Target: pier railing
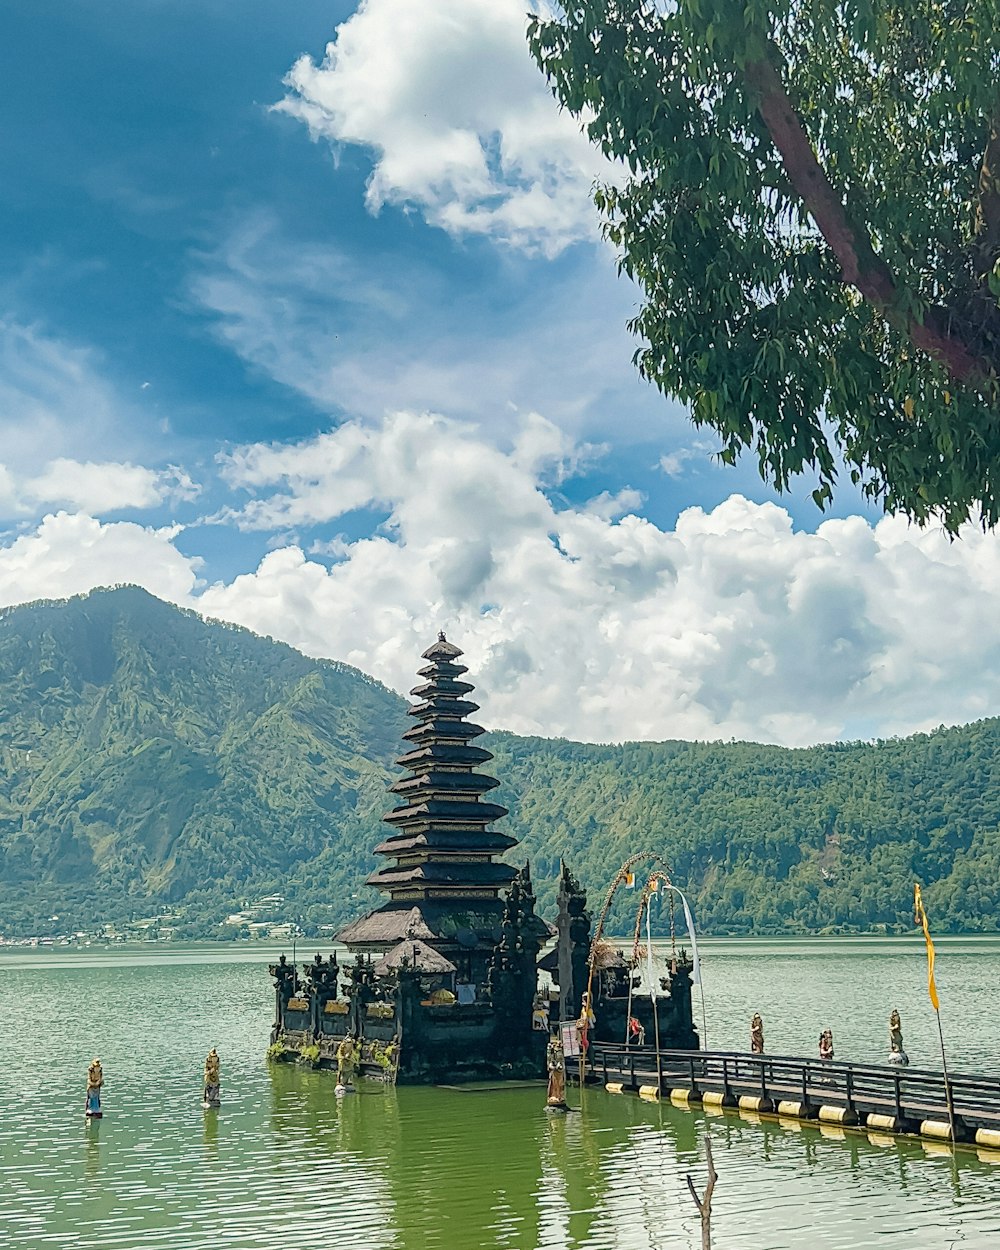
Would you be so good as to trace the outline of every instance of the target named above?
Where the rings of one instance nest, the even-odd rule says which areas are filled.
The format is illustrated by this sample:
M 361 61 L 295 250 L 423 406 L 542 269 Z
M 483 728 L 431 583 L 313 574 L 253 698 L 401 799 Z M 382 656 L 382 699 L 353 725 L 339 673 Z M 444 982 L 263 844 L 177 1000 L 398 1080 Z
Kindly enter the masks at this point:
M 866 1065 L 787 1056 L 760 1055 L 735 1052 L 675 1051 L 592 1042 L 588 1057 L 592 1073 L 607 1083 L 616 1082 L 637 1089 L 654 1087 L 659 1095 L 684 1090 L 690 1102 L 710 1101 L 732 1106 L 741 1105 L 765 1112 L 781 1111 L 781 1104 L 799 1104 L 795 1113 L 804 1119 L 819 1115 L 821 1108 L 833 1107 L 843 1109 L 845 1123 L 865 1122 L 867 1115 L 891 1118 L 897 1131 L 930 1120 L 955 1121 L 957 1130 L 1000 1129 L 1000 1077 L 950 1074 L 947 1081 L 942 1072 L 891 1065 Z

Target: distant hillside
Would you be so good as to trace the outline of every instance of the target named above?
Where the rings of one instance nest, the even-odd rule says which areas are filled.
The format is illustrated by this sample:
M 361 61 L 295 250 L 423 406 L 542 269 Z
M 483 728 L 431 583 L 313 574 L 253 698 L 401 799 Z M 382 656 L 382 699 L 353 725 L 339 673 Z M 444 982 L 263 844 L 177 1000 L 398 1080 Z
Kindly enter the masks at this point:
M 651 848 L 663 854 L 697 909 L 699 929 L 734 933 L 818 932 L 828 930 L 912 929 L 913 881 L 929 884 L 924 893 L 938 930 L 996 932 L 1000 926 L 1000 720 L 992 719 L 967 726 L 873 744 L 836 744 L 799 750 L 743 743 L 634 743 L 607 747 L 496 734 L 490 744 L 497 756 L 494 773 L 505 780 L 497 798 L 512 808 L 506 829 L 522 838 L 536 874 L 551 873 L 563 854 L 589 883 L 603 882 L 632 851 Z
M 282 644 L 178 610 L 135 588 L 119 588 L 63 602 L 23 605 L 0 614 L 0 933 L 43 932 L 149 915 L 166 905 L 181 913 L 180 934 L 207 937 L 240 900 L 277 891 L 287 895 L 287 913 L 308 927 L 345 920 L 376 900 L 362 882 L 369 870 L 406 719 L 403 699 L 347 665 L 310 660 Z M 790 750 L 757 745 L 671 742 L 598 746 L 497 734 L 490 737 L 508 831 L 524 839 L 514 858 L 530 856 L 541 903 L 550 908 L 559 855 L 565 855 L 592 891 L 595 905 L 613 869 L 634 850 L 653 848 L 670 860 L 706 931 L 771 933 L 909 926 L 912 880 L 923 880 L 938 929 L 997 930 L 1000 898 L 1000 722 L 994 720 L 902 740 Z
M 312 661 L 284 645 L 176 609 L 135 588 L 121 588 L 63 602 L 34 604 L 6 611 L 0 621 L 0 921 L 36 931 L 42 917 L 66 912 L 81 922 L 147 914 L 152 904 L 187 902 L 207 921 L 224 905 L 251 892 L 281 889 L 288 873 L 304 863 L 314 864 L 326 894 L 341 900 L 355 890 L 385 798 L 384 786 L 404 722 L 405 702 L 378 683 L 343 665 Z

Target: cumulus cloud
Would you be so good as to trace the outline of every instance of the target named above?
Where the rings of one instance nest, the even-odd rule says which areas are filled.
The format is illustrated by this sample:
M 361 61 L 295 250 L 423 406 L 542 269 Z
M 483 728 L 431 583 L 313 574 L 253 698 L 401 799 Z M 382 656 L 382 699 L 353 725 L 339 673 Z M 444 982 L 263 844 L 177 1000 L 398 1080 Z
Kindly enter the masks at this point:
M 299 445 L 242 447 L 229 455 L 224 469 L 231 484 L 256 495 L 230 519 L 250 528 L 331 526 L 353 508 L 379 506 L 389 517 L 379 533 L 352 541 L 339 534 L 329 549 L 338 561 L 329 569 L 293 543 L 268 553 L 254 572 L 208 588 L 198 597 L 202 611 L 288 640 L 310 654 L 345 659 L 401 690 L 412 684 L 417 655 L 442 626 L 466 650 L 489 725 L 594 740 L 677 737 L 746 737 L 798 745 L 842 736 L 896 733 L 1000 712 L 1000 639 L 982 624 L 1000 612 L 1000 542 L 971 529 L 956 543 L 888 517 L 873 527 L 860 517 L 827 521 L 814 533 L 796 532 L 784 509 L 734 496 L 709 512 L 692 507 L 667 531 L 628 511 L 629 497 L 603 498 L 578 507 L 557 506 L 547 486 L 557 466 L 570 460 L 563 435 L 533 417 L 520 447 L 498 449 L 464 426 L 427 414 L 397 413 L 376 425 L 350 424 Z
M 198 584 L 199 560 L 183 556 L 174 544 L 177 528 L 151 529 L 127 521 L 104 524 L 87 515 L 63 513 L 47 515 L 36 529 L 0 546 L 0 606 L 42 598 L 61 598 L 83 593 L 98 586 L 122 583 L 140 584 L 156 596 L 186 606 L 192 606 L 191 596 Z
M 291 530 L 303 536 L 268 551 L 253 571 L 205 586 L 200 561 L 177 550 L 178 528 L 156 529 L 66 512 L 47 516 L 37 528 L 0 545 L 0 604 L 80 593 L 99 585 L 133 581 L 165 599 L 288 641 L 309 654 L 346 660 L 402 691 L 413 685 L 418 655 L 441 627 L 465 650 L 488 726 L 595 740 L 739 737 L 797 745 L 840 737 L 886 735 L 1000 713 L 1000 639 L 989 624 L 1000 615 L 1000 539 L 970 528 L 953 544 L 939 531 L 920 531 L 895 518 L 828 520 L 814 533 L 796 531 L 784 509 L 734 496 L 713 509 L 690 508 L 665 530 L 631 510 L 640 500 L 625 491 L 568 506 L 555 486 L 581 462 L 581 450 L 539 416 L 523 419 L 520 436 L 501 449 L 464 425 L 435 415 L 401 412 L 374 424 L 353 422 L 297 445 L 246 445 L 228 454 L 222 467 L 231 488 L 246 499 L 226 520 L 267 537 Z M 387 518 L 375 533 L 356 538 L 342 518 L 360 508 L 378 508 Z
M 613 180 L 616 171 L 584 137 L 578 123 L 558 107 L 527 51 L 525 0 L 364 0 L 355 13 L 339 26 L 321 64 L 304 55 L 286 76 L 290 94 L 275 108 L 305 122 L 314 138 L 367 147 L 376 158 L 366 197 L 369 210 L 377 212 L 386 204 L 417 207 L 429 222 L 455 235 L 481 234 L 552 256 L 571 242 L 596 235 L 596 216 L 589 196 L 594 179 Z

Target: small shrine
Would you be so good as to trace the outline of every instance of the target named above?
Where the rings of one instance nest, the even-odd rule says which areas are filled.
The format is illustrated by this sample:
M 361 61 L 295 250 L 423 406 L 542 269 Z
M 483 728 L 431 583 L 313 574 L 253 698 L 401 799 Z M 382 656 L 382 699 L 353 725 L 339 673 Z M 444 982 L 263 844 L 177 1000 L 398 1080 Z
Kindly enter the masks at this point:
M 540 968 L 549 975 L 558 993 L 560 1020 L 581 1019 L 587 995 L 588 1035 L 594 1041 L 623 1045 L 652 1045 L 657 1038 L 663 1049 L 699 1049 L 700 1042 L 692 1013 L 692 963 L 683 949 L 668 952 L 651 994 L 642 974 L 645 961 L 638 958 L 635 942 L 630 951 L 602 938 L 592 939 L 592 923 L 586 893 L 566 864 L 562 862 L 558 890 L 557 945 L 540 960 Z

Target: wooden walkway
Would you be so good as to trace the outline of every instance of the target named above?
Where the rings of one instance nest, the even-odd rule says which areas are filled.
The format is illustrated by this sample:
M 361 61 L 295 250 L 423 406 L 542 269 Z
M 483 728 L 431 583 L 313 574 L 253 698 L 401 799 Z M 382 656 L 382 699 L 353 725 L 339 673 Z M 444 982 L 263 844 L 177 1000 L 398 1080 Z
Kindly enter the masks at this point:
M 674 1051 L 591 1042 L 588 1066 L 592 1075 L 614 1091 L 631 1090 L 685 1105 L 700 1104 L 739 1108 L 773 1114 L 949 1140 L 953 1121 L 955 1140 L 1000 1148 L 1000 1078 L 952 1073 L 947 1082 L 941 1072 L 889 1065 L 862 1065 L 775 1055 L 754 1055 L 734 1052 Z

